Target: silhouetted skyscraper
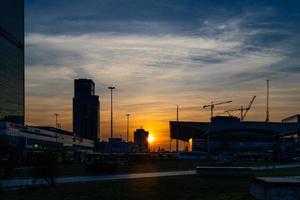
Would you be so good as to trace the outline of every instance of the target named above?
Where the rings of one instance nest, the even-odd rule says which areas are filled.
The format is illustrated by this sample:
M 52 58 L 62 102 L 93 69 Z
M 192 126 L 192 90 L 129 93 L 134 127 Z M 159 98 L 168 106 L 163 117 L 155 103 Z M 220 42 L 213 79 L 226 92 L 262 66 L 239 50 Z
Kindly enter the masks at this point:
M 144 130 L 143 128 L 139 128 L 141 129 L 136 129 L 136 131 L 134 133 L 134 143 L 138 146 L 139 152 L 148 152 L 148 143 L 147 139 L 148 139 L 149 132 Z
M 76 79 L 74 82 L 74 87 L 73 110 L 73 132 L 77 135 L 83 138 L 90 139 L 96 141 L 100 138 L 99 133 L 99 120 L 100 122 L 99 111 L 100 105 L 99 101 L 99 97 L 95 95 L 95 85 L 93 81 L 89 79 Z
M 24 2 L 21 0 L 8 0 L 0 3 L 0 120 L 4 120 L 24 124 Z

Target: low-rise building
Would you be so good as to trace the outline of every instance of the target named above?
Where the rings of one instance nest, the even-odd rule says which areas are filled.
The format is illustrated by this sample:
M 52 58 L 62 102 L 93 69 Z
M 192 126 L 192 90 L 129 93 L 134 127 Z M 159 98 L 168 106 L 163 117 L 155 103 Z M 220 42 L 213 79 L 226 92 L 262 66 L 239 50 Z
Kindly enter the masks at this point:
M 76 136 L 71 132 L 51 127 L 44 127 L 26 126 L 19 124 L 9 122 L 1 121 L 0 124 L 0 142 L 5 143 L 9 145 L 14 145 L 19 147 L 23 151 L 35 149 L 44 150 L 56 150 L 59 148 L 65 148 L 72 149 L 76 151 L 93 151 L 94 147 L 94 140 L 84 139 Z
M 210 153 L 235 152 L 264 152 L 277 149 L 276 145 L 279 145 L 281 140 L 285 142 L 286 147 L 289 141 L 290 146 L 295 146 L 294 143 L 298 141 L 296 136 L 299 134 L 298 130 L 300 130 L 300 120 L 299 122 L 297 115 L 287 120 L 283 120 L 282 122 L 269 122 L 247 121 L 241 121 L 236 117 L 219 116 L 213 117 L 211 122 L 181 122 L 170 121 L 170 135 L 172 139 L 177 139 L 185 141 L 191 140 L 197 144 L 193 144 L 193 151 L 204 151 Z M 293 136 L 293 140 L 286 138 L 287 133 L 291 133 Z
M 105 152 L 118 153 L 129 153 L 129 149 L 128 145 L 129 143 L 123 141 L 122 138 L 109 138 L 108 142 L 106 144 L 105 148 Z

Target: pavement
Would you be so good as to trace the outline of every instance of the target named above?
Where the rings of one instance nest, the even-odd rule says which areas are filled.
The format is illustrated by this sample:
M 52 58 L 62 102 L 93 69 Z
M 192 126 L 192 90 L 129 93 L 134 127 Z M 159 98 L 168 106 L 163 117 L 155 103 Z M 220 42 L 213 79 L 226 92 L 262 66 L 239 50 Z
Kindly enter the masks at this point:
M 73 183 L 88 182 L 94 181 L 115 180 L 130 179 L 145 178 L 158 177 L 173 176 L 190 175 L 194 175 L 197 173 L 196 170 L 190 170 L 186 171 L 175 171 L 163 172 L 143 173 L 123 174 L 117 175 L 113 175 L 91 176 L 86 176 L 66 177 L 62 177 L 54 178 L 54 183 L 57 184 Z M 35 179 L 26 178 L 22 179 L 0 180 L 0 188 L 9 189 L 16 189 L 23 188 L 36 185 L 48 185 L 51 183 L 50 180 L 42 179 Z
M 265 170 L 280 169 L 296 168 L 300 167 L 300 163 L 293 163 L 291 164 L 283 164 L 277 165 L 261 166 L 251 167 L 252 170 Z
M 54 178 L 54 184 L 76 183 L 96 181 L 115 180 L 129 179 L 146 178 L 157 177 L 174 176 L 189 175 L 193 175 L 197 174 L 197 170 L 189 170 L 187 171 L 173 171 L 163 172 L 141 173 L 124 174 L 116 175 L 112 175 L 90 176 L 82 176 L 66 177 L 62 177 Z M 18 179 L 0 180 L 0 188 L 9 189 L 18 189 L 32 186 L 37 185 L 49 185 L 51 182 L 51 180 L 43 179 L 20 178 L 19 178 Z M 262 170 L 283 169 L 300 167 L 300 163 L 292 163 L 294 164 L 273 165 L 269 166 L 265 166 L 249 167 L 253 170 Z

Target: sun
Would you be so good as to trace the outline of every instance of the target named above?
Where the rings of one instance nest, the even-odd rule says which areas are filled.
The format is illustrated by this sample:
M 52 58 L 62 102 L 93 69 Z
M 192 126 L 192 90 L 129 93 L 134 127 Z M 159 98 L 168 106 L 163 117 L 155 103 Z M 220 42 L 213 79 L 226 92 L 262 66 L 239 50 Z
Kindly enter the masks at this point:
M 149 134 L 147 139 L 148 143 L 153 143 L 155 138 L 150 134 Z

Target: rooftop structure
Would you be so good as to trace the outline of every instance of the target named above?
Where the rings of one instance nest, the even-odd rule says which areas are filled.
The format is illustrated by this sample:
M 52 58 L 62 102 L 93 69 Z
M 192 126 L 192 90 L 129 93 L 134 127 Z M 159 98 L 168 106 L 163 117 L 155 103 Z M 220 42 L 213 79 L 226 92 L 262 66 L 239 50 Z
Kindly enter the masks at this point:
M 284 123 L 300 123 L 300 114 L 295 114 L 297 115 L 290 116 L 286 118 L 285 118 L 281 121 Z

